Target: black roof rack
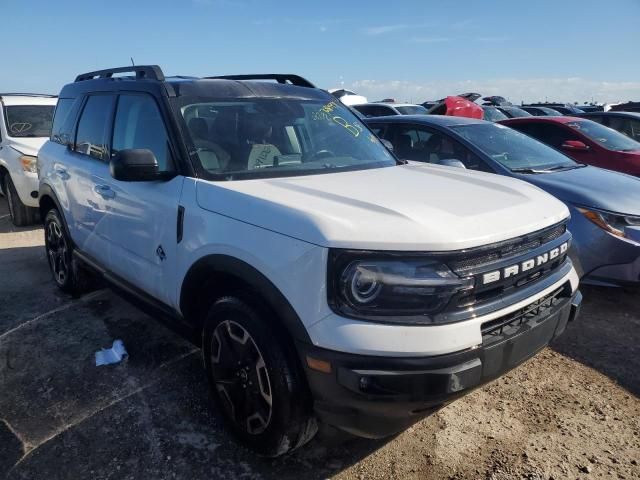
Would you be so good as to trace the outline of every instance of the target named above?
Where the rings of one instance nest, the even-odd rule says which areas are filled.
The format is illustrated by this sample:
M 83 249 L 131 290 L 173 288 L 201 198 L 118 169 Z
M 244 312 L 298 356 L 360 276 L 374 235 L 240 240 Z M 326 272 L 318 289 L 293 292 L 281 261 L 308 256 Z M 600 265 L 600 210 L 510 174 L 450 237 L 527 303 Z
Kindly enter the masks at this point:
M 15 92 L 3 92 L 5 93 L 0 93 L 0 97 L 5 96 L 28 96 L 35 97 L 52 98 L 56 98 L 57 96 L 58 95 L 48 94 L 33 93 Z
M 218 76 L 204 77 L 210 79 L 246 80 L 275 80 L 279 83 L 284 84 L 288 82 L 294 85 L 311 88 L 316 88 L 315 85 L 306 79 L 298 75 L 292 74 L 246 74 L 242 75 L 232 75 Z
M 160 81 L 164 81 L 165 77 L 160 67 L 156 65 L 141 65 L 139 66 L 131 66 L 107 69 L 85 73 L 77 76 L 74 82 L 78 82 L 98 78 L 112 78 L 113 74 L 120 73 L 126 73 L 128 72 L 135 73 L 136 80 L 147 79 Z

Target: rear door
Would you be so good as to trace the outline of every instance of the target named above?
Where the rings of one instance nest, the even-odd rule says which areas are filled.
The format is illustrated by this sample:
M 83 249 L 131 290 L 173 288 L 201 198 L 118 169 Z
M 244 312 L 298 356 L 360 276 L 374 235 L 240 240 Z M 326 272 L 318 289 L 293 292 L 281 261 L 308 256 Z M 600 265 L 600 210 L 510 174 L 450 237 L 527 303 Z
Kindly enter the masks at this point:
M 108 192 L 109 227 L 107 233 L 111 254 L 110 268 L 116 274 L 145 292 L 166 304 L 172 305 L 175 295 L 175 285 L 167 278 L 172 278 L 176 264 L 178 206 L 184 178 L 176 175 L 169 181 L 118 181 L 109 176 L 105 182 Z M 171 145 L 160 107 L 152 95 L 144 93 L 119 94 L 115 111 L 110 153 L 112 157 L 123 149 L 148 149 L 153 152 L 163 172 L 175 172 L 175 150 Z
M 109 156 L 107 139 L 115 97 L 110 94 L 92 94 L 85 98 L 76 129 L 74 142 L 64 152 L 58 163 L 54 167 L 54 174 L 66 187 L 69 216 L 73 220 L 69 225 L 73 239 L 80 249 L 102 263 L 108 262 L 107 225 L 106 217 L 107 207 L 103 193 L 100 188 L 108 174 L 108 160 Z

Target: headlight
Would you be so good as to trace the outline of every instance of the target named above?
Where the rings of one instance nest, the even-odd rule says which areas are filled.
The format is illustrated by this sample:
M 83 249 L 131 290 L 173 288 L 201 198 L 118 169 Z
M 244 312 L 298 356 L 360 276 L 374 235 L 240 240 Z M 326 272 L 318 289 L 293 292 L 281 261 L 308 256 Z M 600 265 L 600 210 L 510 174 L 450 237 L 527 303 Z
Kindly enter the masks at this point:
M 624 238 L 629 238 L 625 227 L 636 226 L 640 226 L 640 216 L 629 216 L 592 209 L 577 207 L 577 210 L 585 216 L 589 220 L 604 230 L 614 235 Z
M 19 159 L 20 162 L 24 171 L 32 173 L 37 173 L 37 170 L 36 166 L 37 162 L 37 157 L 33 156 L 26 155 L 22 155 Z
M 388 322 L 413 323 L 427 324 L 435 321 L 433 316 L 446 308 L 454 294 L 473 288 L 474 278 L 461 278 L 451 271 L 445 264 L 434 258 L 416 256 L 404 258 L 398 254 L 380 254 L 365 252 L 332 250 L 329 257 L 328 286 L 328 301 L 333 310 L 342 315 L 358 319 Z

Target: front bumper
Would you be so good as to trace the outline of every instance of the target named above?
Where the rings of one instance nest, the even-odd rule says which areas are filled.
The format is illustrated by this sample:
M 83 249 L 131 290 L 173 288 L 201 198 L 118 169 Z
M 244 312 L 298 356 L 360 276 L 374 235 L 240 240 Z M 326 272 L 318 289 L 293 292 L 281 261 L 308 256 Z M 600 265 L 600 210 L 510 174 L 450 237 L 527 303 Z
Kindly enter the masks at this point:
M 313 396 L 316 415 L 325 423 L 356 435 L 371 438 L 381 438 L 398 433 L 427 415 L 476 388 L 502 375 L 534 355 L 565 330 L 566 324 L 577 317 L 582 299 L 580 292 L 573 293 L 568 282 L 550 297 L 548 306 L 545 299 L 535 303 L 521 316 L 512 314 L 513 318 L 495 319 L 483 324 L 482 345 L 459 352 L 428 357 L 390 357 L 355 355 L 323 349 L 307 344 L 299 344 L 299 349 Z M 331 373 L 324 373 L 308 367 L 307 358 L 331 363 Z

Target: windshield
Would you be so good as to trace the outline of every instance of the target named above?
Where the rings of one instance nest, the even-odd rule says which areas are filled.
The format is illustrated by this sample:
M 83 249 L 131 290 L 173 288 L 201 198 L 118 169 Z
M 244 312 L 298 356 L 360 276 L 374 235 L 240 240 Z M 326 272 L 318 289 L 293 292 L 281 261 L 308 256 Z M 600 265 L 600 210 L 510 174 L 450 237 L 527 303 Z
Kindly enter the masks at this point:
M 511 106 L 506 106 L 504 107 L 500 107 L 504 110 L 513 118 L 527 117 L 532 116 L 530 113 L 520 108 Z
M 7 131 L 8 135 L 12 137 L 49 137 L 51 133 L 53 112 L 54 110 L 54 105 L 16 105 L 5 107 L 5 111 Z
M 578 131 L 607 149 L 618 151 L 640 151 L 640 143 L 624 135 L 617 131 L 592 121 L 586 120 L 567 123 L 568 126 Z
M 487 155 L 505 167 L 513 171 L 521 171 L 525 173 L 538 173 L 546 171 L 575 168 L 580 165 L 557 151 L 526 135 L 502 125 L 484 123 L 482 124 L 462 125 L 453 127 L 459 134 L 473 144 Z
M 355 170 L 396 165 L 396 161 L 375 135 L 371 133 L 349 109 L 336 100 L 300 100 L 267 98 L 235 99 L 227 101 L 219 101 L 203 98 L 182 98 L 180 109 L 198 157 L 202 169 L 211 179 L 224 180 L 329 173 L 338 170 Z
M 484 115 L 484 119 L 488 121 L 495 122 L 507 119 L 509 118 L 501 111 L 494 107 L 483 107 Z
M 406 115 L 423 114 L 427 114 L 428 110 L 423 106 L 419 105 L 414 105 L 416 106 L 397 106 L 396 109 L 402 114 Z

